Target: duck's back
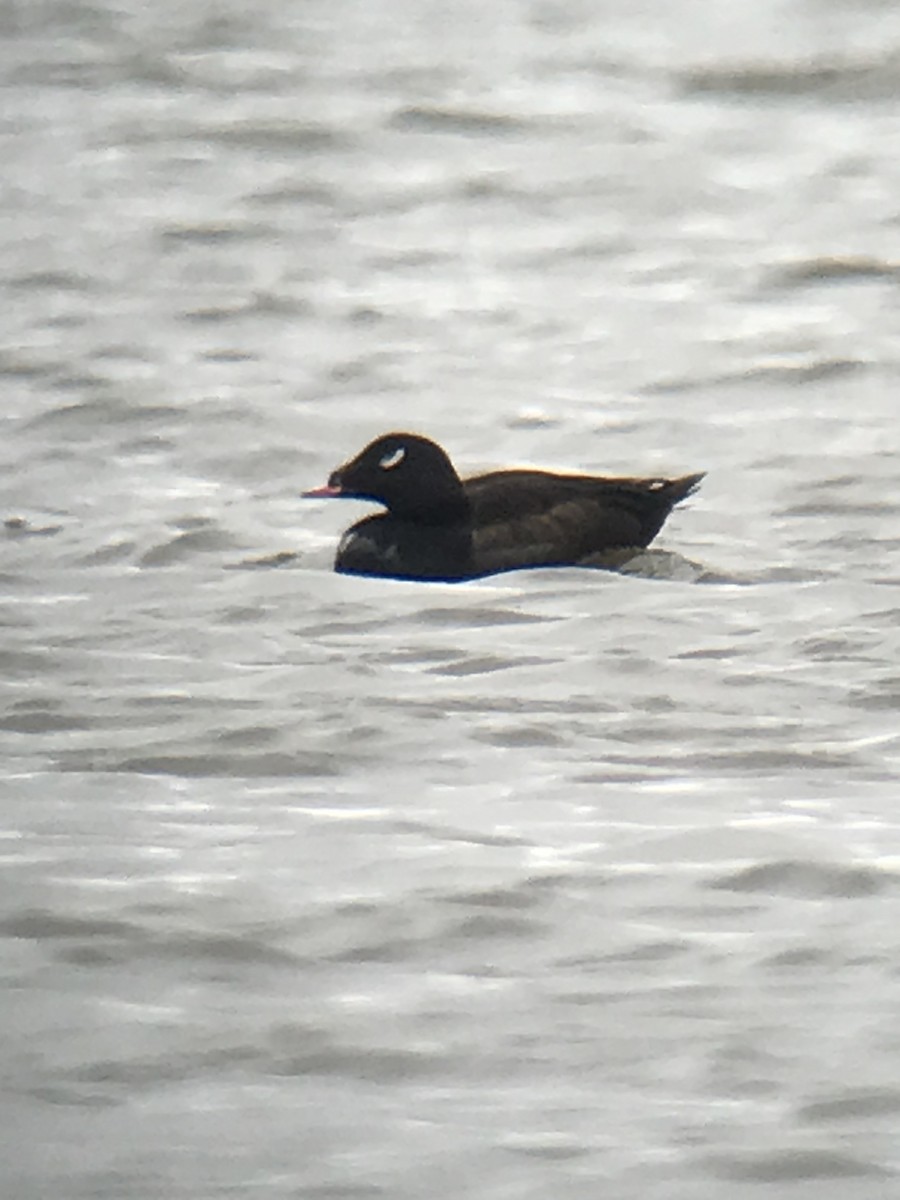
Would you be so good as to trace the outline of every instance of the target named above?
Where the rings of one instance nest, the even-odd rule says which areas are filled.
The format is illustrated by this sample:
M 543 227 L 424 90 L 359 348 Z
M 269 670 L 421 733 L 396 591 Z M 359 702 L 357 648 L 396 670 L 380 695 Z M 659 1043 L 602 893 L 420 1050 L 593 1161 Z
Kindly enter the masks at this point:
M 621 563 L 623 551 L 643 548 L 652 541 L 676 503 L 690 495 L 704 476 L 700 474 L 671 479 L 611 478 L 508 469 L 466 479 L 463 485 L 472 510 L 472 574 L 482 574 L 528 566 Z

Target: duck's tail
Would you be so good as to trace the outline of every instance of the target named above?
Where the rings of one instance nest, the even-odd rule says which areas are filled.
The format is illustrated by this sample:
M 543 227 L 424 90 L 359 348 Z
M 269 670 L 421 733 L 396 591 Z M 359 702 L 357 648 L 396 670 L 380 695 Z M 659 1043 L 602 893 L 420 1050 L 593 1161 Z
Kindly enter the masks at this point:
M 664 481 L 661 490 L 669 500 L 672 506 L 686 499 L 695 493 L 707 472 L 700 472 Z

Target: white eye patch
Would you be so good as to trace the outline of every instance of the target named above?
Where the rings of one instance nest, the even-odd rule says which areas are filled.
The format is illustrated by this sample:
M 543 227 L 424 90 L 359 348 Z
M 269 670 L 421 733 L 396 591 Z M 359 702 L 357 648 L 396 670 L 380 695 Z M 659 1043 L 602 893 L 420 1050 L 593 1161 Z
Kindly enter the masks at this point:
M 390 470 L 396 468 L 402 463 L 406 456 L 406 451 L 404 447 L 400 446 L 388 453 L 379 460 L 379 466 L 384 470 Z

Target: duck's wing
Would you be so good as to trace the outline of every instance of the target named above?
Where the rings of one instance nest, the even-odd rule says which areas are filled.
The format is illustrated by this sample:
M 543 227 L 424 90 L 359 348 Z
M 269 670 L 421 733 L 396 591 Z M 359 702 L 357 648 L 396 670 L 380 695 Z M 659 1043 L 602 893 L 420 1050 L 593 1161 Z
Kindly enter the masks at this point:
M 694 491 L 703 476 L 699 474 L 672 479 L 650 479 L 573 476 L 526 470 L 492 472 L 463 482 L 472 510 L 474 567 L 485 572 L 541 565 L 576 565 L 589 559 L 593 565 L 617 565 L 623 561 L 622 550 L 643 548 L 655 537 L 674 505 Z

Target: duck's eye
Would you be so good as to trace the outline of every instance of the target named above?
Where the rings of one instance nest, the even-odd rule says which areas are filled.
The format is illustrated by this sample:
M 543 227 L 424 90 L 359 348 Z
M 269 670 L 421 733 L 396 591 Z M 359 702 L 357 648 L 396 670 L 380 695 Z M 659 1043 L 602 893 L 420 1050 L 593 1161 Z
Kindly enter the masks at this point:
M 384 470 L 390 470 L 396 468 L 402 463 L 406 456 L 406 449 L 402 446 L 398 446 L 383 456 L 379 461 L 379 466 Z

